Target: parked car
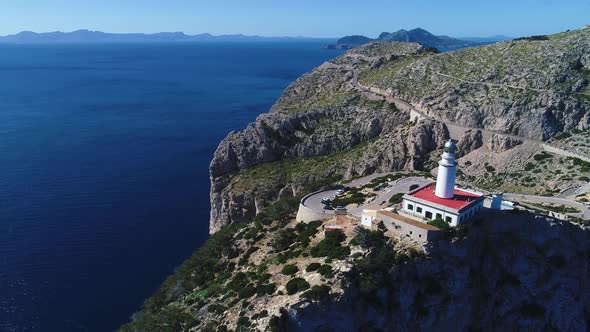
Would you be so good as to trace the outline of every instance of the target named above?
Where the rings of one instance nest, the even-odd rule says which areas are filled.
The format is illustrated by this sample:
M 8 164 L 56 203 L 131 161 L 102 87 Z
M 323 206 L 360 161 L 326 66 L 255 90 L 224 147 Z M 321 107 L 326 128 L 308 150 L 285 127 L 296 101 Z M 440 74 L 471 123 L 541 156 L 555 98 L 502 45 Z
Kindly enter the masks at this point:
M 322 204 L 327 205 L 331 204 L 331 200 L 327 197 L 323 197 L 321 201 Z
M 341 206 L 337 206 L 335 210 L 339 212 L 346 212 L 347 210 L 345 207 Z
M 336 196 L 338 196 L 344 194 L 344 190 L 342 189 L 340 189 L 336 191 Z
M 323 209 L 326 210 L 334 210 L 334 208 L 330 205 L 325 205 Z

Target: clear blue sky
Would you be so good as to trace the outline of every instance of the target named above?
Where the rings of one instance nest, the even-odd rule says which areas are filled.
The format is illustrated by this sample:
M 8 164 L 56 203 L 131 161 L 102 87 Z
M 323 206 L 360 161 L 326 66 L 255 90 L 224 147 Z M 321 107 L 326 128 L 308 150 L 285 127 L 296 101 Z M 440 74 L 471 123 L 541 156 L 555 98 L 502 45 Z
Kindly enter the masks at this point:
M 195 0 L 3 0 L 0 6 L 0 35 L 10 34 L 25 30 L 40 32 L 55 31 L 70 31 L 84 28 L 112 32 L 139 32 L 182 31 L 192 34 L 206 32 L 217 34 L 239 33 L 272 36 L 291 36 L 336 37 L 352 34 L 362 34 L 373 37 L 384 31 L 392 31 L 402 28 L 422 27 L 434 33 L 455 36 L 486 36 L 500 34 L 516 36 L 551 33 L 580 27 L 590 23 L 590 0 L 469 0 L 363 0 Z

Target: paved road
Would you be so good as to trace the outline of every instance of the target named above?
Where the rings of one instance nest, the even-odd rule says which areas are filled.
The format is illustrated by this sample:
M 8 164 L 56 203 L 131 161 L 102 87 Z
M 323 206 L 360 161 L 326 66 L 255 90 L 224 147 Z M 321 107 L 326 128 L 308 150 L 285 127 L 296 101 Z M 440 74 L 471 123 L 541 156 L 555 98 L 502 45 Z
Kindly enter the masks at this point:
M 304 206 L 306 206 L 317 212 L 331 213 L 335 212 L 332 210 L 324 210 L 324 204 L 320 201 L 325 197 L 329 199 L 333 199 L 337 191 L 338 190 L 325 190 L 308 197 L 305 201 L 302 202 Z M 358 187 L 363 185 L 378 177 L 383 176 L 388 174 L 373 174 L 368 176 L 356 179 L 345 185 L 351 187 Z
M 396 181 L 390 186 L 380 190 L 378 196 L 370 200 L 365 204 L 358 207 L 349 209 L 349 213 L 356 217 L 360 218 L 363 210 L 364 209 L 370 206 L 373 207 L 383 208 L 389 205 L 388 201 L 394 194 L 401 193 L 405 193 L 410 191 L 410 186 L 415 185 L 421 186 L 432 182 L 432 180 L 419 177 L 406 177 L 408 178 L 403 178 Z
M 443 123 L 448 127 L 450 132 L 456 133 L 463 132 L 469 129 L 481 131 L 485 139 L 494 134 L 498 134 L 515 138 L 525 141 L 529 141 L 540 144 L 545 151 L 568 157 L 576 157 L 589 162 L 590 158 L 559 148 L 554 147 L 542 141 L 516 135 L 511 135 L 506 133 L 479 128 L 467 127 L 462 126 L 429 116 L 410 103 L 395 97 L 389 92 L 382 89 L 361 84 L 358 80 L 358 70 L 352 66 L 336 64 L 331 62 L 327 62 L 321 66 L 328 68 L 338 68 L 345 69 L 352 72 L 353 76 L 350 82 L 351 86 L 359 91 L 372 100 L 384 100 L 395 105 L 400 109 L 409 111 L 414 114 L 422 118 L 438 121 Z M 590 208 L 582 203 L 577 202 L 566 198 L 525 195 L 506 193 L 504 195 L 505 199 L 520 200 L 525 200 L 538 203 L 547 202 L 566 205 L 575 207 L 581 210 L 580 218 L 590 219 Z M 386 188 L 385 191 L 370 202 L 379 204 L 383 201 L 386 201 L 394 194 L 402 191 L 403 184 L 400 184 L 400 188 L 396 190 L 392 188 Z M 590 190 L 586 185 L 581 187 L 568 190 L 568 194 L 573 192 L 577 192 Z M 366 204 L 360 207 L 351 209 L 350 212 L 354 215 L 360 215 Z M 374 176 L 368 180 L 362 179 L 358 181 L 366 181 L 361 184 L 351 183 L 350 187 L 364 184 L 380 174 Z M 315 198 L 313 204 L 314 210 L 317 203 Z M 319 198 L 321 207 L 321 196 Z M 447 74 L 440 74 L 444 76 Z
M 419 177 L 409 177 L 405 178 L 402 178 L 396 181 L 390 186 L 379 191 L 377 196 L 361 206 L 349 209 L 348 213 L 360 218 L 363 209 L 372 206 L 383 208 L 388 205 L 388 200 L 395 194 L 408 192 L 411 185 L 416 184 L 421 186 L 433 181 L 431 180 Z M 323 196 L 332 200 L 337 190 L 324 190 L 308 197 L 303 203 L 306 206 L 317 212 L 333 213 L 333 210 L 325 210 L 322 201 Z M 374 179 L 383 176 L 395 173 L 383 173 L 379 174 L 375 174 L 351 181 L 347 186 L 354 187 L 358 187 L 364 185 Z
M 567 214 L 570 215 L 577 216 L 586 219 L 590 219 L 590 208 L 582 203 L 573 201 L 568 199 L 556 197 L 550 197 L 529 195 L 508 193 L 504 193 L 504 198 L 508 200 L 521 201 L 536 203 L 551 203 L 570 206 L 580 209 L 579 210 L 583 212 L 579 214 Z
M 379 191 L 377 196 L 367 201 L 366 203 L 348 210 L 351 215 L 360 218 L 363 209 L 368 207 L 383 208 L 389 204 L 388 201 L 394 194 L 408 192 L 411 186 L 415 184 L 421 186 L 431 182 L 433 180 L 420 177 L 406 177 L 398 180 L 389 186 Z M 581 213 L 568 215 L 576 216 L 585 219 L 590 219 L 590 207 L 582 203 L 565 198 L 528 195 L 509 193 L 504 193 L 504 199 L 514 201 L 521 201 L 535 203 L 551 203 L 569 206 L 579 209 Z M 324 210 L 324 205 L 320 202 L 324 196 L 332 200 L 337 190 L 327 190 L 316 193 L 307 198 L 303 203 L 306 206 L 317 212 L 333 213 L 333 210 Z M 367 176 L 350 182 L 347 186 L 354 187 L 359 187 L 369 182 L 375 178 L 395 173 L 383 173 Z
M 524 141 L 528 141 L 540 144 L 545 151 L 567 157 L 573 157 L 581 159 L 590 163 L 590 157 L 585 156 L 560 148 L 550 145 L 543 141 L 517 135 L 509 134 L 504 132 L 474 127 L 461 126 L 454 123 L 430 116 L 410 103 L 394 96 L 390 93 L 380 88 L 365 85 L 360 83 L 358 79 L 358 70 L 352 66 L 335 64 L 330 62 L 326 62 L 323 67 L 330 68 L 343 68 L 353 73 L 353 77 L 350 83 L 352 87 L 365 94 L 365 96 L 372 100 L 385 100 L 391 104 L 394 104 L 398 109 L 410 111 L 422 118 L 438 121 L 443 123 L 449 128 L 449 132 L 455 137 L 452 138 L 459 139 L 458 135 L 462 135 L 466 130 L 479 130 L 487 141 L 492 135 L 496 134 L 514 138 Z M 538 89 L 510 86 L 509 87 L 520 89 L 529 89 L 536 90 Z M 459 79 L 442 73 L 436 73 L 450 78 Z M 475 84 L 476 83 L 498 85 L 498 84 L 475 82 L 467 82 Z

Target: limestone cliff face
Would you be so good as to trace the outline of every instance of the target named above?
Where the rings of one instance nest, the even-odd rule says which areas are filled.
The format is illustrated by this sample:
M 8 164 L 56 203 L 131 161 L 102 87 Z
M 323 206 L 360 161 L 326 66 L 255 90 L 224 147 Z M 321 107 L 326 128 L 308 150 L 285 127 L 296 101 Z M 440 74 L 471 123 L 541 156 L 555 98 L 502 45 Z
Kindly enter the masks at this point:
M 544 141 L 562 130 L 589 128 L 590 124 L 588 114 L 590 110 L 590 28 L 548 36 L 545 40 L 522 40 L 501 42 L 494 44 L 424 57 L 402 66 L 386 62 L 378 69 L 360 68 L 362 83 L 389 90 L 393 94 L 420 107 L 427 114 L 453 123 L 513 134 Z
M 412 127 L 405 126 L 409 119 L 409 115 L 401 111 L 383 110 L 368 110 L 360 108 L 342 108 L 340 109 L 313 111 L 293 115 L 276 112 L 260 115 L 257 120 L 243 131 L 232 133 L 219 145 L 211 165 L 211 210 L 210 231 L 215 232 L 225 225 L 250 219 L 264 206 L 280 197 L 291 196 L 302 194 L 306 184 L 319 181 L 328 176 L 338 174 L 346 178 L 361 175 L 405 169 L 418 169 L 426 154 L 442 145 L 449 136 L 446 126 L 438 122 L 424 121 Z M 325 168 L 294 175 L 274 182 L 267 186 L 258 186 L 236 189 L 237 174 L 242 170 L 283 159 L 300 158 L 329 155 L 350 149 L 363 143 L 367 147 L 358 152 L 358 156 L 346 159 L 336 159 L 334 164 Z
M 407 100 L 431 118 L 476 129 L 467 131 L 459 143 L 463 155 L 484 146 L 480 128 L 532 140 L 544 140 L 564 130 L 590 127 L 590 29 L 586 29 L 550 36 L 545 40 L 503 42 L 491 45 L 438 54 L 413 43 L 372 43 L 350 51 L 346 54 L 322 65 L 291 84 L 269 112 L 260 116 L 244 130 L 230 133 L 220 144 L 210 165 L 211 181 L 211 208 L 210 231 L 215 232 L 225 225 L 250 219 L 261 208 L 277 198 L 302 194 L 312 184 L 336 176 L 349 177 L 377 172 L 421 168 L 430 152 L 439 147 L 450 134 L 443 123 L 428 121 L 410 121 L 411 115 L 406 108 L 398 109 L 383 98 L 383 94 Z M 503 135 L 493 137 L 486 144 L 493 153 L 507 150 L 520 143 L 519 138 Z M 263 167 L 273 163 L 274 169 Z

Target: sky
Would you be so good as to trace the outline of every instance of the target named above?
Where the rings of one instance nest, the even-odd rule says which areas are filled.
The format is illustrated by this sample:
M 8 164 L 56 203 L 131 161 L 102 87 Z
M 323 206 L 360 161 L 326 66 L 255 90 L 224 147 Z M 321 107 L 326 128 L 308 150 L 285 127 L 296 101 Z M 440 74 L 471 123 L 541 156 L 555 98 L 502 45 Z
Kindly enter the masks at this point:
M 380 32 L 421 27 L 434 33 L 460 37 L 506 35 L 513 37 L 552 33 L 582 27 L 590 23 L 590 0 L 431 0 L 255 0 L 41 0 L 0 0 L 0 35 L 12 34 L 22 31 L 46 32 L 85 29 L 119 33 L 130 32 L 143 32 L 180 31 L 190 34 L 209 32 L 216 35 L 240 33 L 249 35 L 280 36 L 339 37 L 346 35 L 359 34 L 375 38 Z

